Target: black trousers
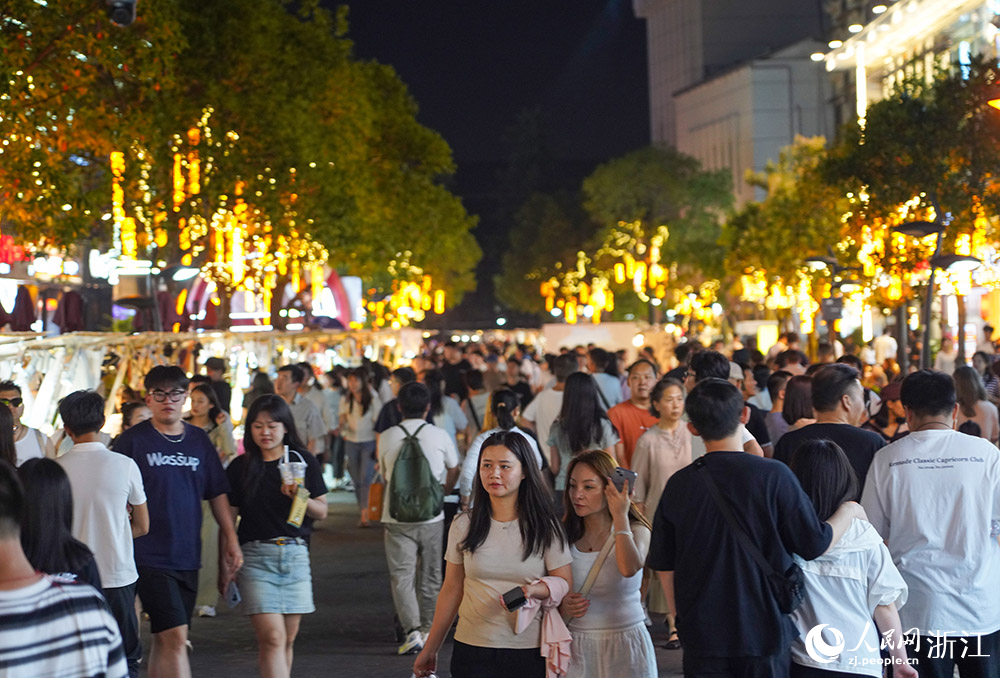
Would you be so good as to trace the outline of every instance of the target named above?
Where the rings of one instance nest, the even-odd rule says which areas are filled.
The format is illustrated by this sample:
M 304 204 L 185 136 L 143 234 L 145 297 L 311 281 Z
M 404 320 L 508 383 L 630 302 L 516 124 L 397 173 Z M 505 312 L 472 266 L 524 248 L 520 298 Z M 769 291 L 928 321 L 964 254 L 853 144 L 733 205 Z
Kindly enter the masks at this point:
M 787 649 L 782 653 L 777 655 L 757 657 L 700 657 L 691 655 L 685 651 L 683 658 L 683 671 L 686 678 L 699 678 L 703 677 L 722 678 L 788 678 L 789 674 L 790 655 Z
M 966 637 L 942 637 L 907 635 L 906 640 L 908 657 L 916 659 L 914 666 L 922 678 L 952 678 L 956 665 L 962 678 L 997 678 L 1000 674 L 1000 630 L 989 635 Z
M 524 649 L 501 649 L 472 646 L 454 640 L 450 670 L 452 678 L 545 678 L 546 673 L 545 660 L 540 654 L 540 648 Z
M 119 627 L 130 678 L 137 678 L 139 670 L 139 664 L 142 654 L 142 649 L 135 606 L 136 590 L 137 583 L 134 582 L 128 586 L 102 589 L 103 594 Z

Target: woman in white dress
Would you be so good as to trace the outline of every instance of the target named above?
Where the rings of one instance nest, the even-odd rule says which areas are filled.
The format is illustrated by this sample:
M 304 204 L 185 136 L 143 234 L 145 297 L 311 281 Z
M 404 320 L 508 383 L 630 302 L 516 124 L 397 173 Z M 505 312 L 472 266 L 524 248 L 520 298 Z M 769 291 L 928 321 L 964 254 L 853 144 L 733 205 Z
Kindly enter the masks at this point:
M 576 678 L 655 678 L 657 674 L 654 648 L 644 621 L 645 617 L 640 598 L 643 566 L 650 542 L 651 532 L 650 524 L 629 499 L 630 488 L 627 481 L 620 492 L 610 481 L 617 461 L 604 450 L 583 452 L 569 462 L 564 523 L 573 559 L 573 580 L 579 586 L 586 581 L 606 542 L 612 538 L 613 545 L 588 594 L 572 593 L 565 597 L 560 608 L 572 634 L 571 661 L 567 674 Z

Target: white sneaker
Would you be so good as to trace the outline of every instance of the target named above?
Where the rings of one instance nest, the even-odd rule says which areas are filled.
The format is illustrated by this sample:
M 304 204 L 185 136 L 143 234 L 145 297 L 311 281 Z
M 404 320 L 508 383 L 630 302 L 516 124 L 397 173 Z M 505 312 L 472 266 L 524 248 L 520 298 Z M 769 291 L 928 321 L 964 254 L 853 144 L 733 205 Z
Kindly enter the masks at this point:
M 399 646 L 397 653 L 401 655 L 418 654 L 423 648 L 424 638 L 419 630 L 414 630 L 409 633 L 402 645 Z
M 197 613 L 199 617 L 216 617 L 216 611 L 214 606 L 204 605 L 197 608 Z

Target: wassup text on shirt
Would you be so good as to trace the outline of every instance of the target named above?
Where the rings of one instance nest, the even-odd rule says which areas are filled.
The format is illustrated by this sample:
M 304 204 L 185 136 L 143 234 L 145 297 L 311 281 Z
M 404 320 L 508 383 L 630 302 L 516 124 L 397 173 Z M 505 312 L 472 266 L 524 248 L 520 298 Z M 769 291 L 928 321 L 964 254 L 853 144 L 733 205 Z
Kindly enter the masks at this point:
M 200 463 L 200 459 L 196 457 L 182 454 L 166 454 L 158 452 L 146 454 L 147 461 L 150 467 L 167 466 L 190 467 L 191 471 L 196 471 Z

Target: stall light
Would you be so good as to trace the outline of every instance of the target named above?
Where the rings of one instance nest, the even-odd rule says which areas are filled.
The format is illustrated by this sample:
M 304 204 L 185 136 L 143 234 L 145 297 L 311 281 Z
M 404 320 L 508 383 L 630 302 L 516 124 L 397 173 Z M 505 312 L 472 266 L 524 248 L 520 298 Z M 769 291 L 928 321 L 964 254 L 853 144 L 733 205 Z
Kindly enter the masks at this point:
M 821 52 L 815 52 L 810 55 L 810 59 L 815 62 L 820 62 L 825 59 L 825 55 Z
M 662 304 L 662 300 L 659 298 L 652 298 L 650 302 L 653 306 L 659 306 Z
M 873 14 L 879 15 L 885 13 L 889 7 L 883 4 L 877 4 L 872 9 Z
M 474 343 L 480 342 L 481 340 L 481 336 L 477 335 L 473 335 L 470 340 Z
M 462 335 L 461 340 L 464 343 L 466 343 L 470 341 L 470 336 L 468 335 Z
M 672 323 L 668 323 L 664 328 L 667 333 L 671 334 L 675 334 L 677 330 L 677 326 Z
M 848 27 L 848 31 L 854 34 L 861 32 L 863 29 L 863 25 L 855 23 Z
M 559 317 L 563 314 L 561 309 L 556 307 L 550 310 L 550 314 L 554 317 Z
M 496 321 L 497 326 L 504 326 L 507 322 L 506 318 L 502 317 L 498 317 Z
M 837 49 L 843 45 L 843 41 L 841 40 L 836 39 L 835 40 L 831 40 L 828 44 L 829 48 L 833 49 Z
M 643 334 L 639 333 L 634 336 L 632 341 L 632 345 L 637 348 L 641 348 L 645 343 L 645 338 Z
M 459 335 L 451 335 L 451 341 L 457 343 L 461 340 L 461 336 Z

